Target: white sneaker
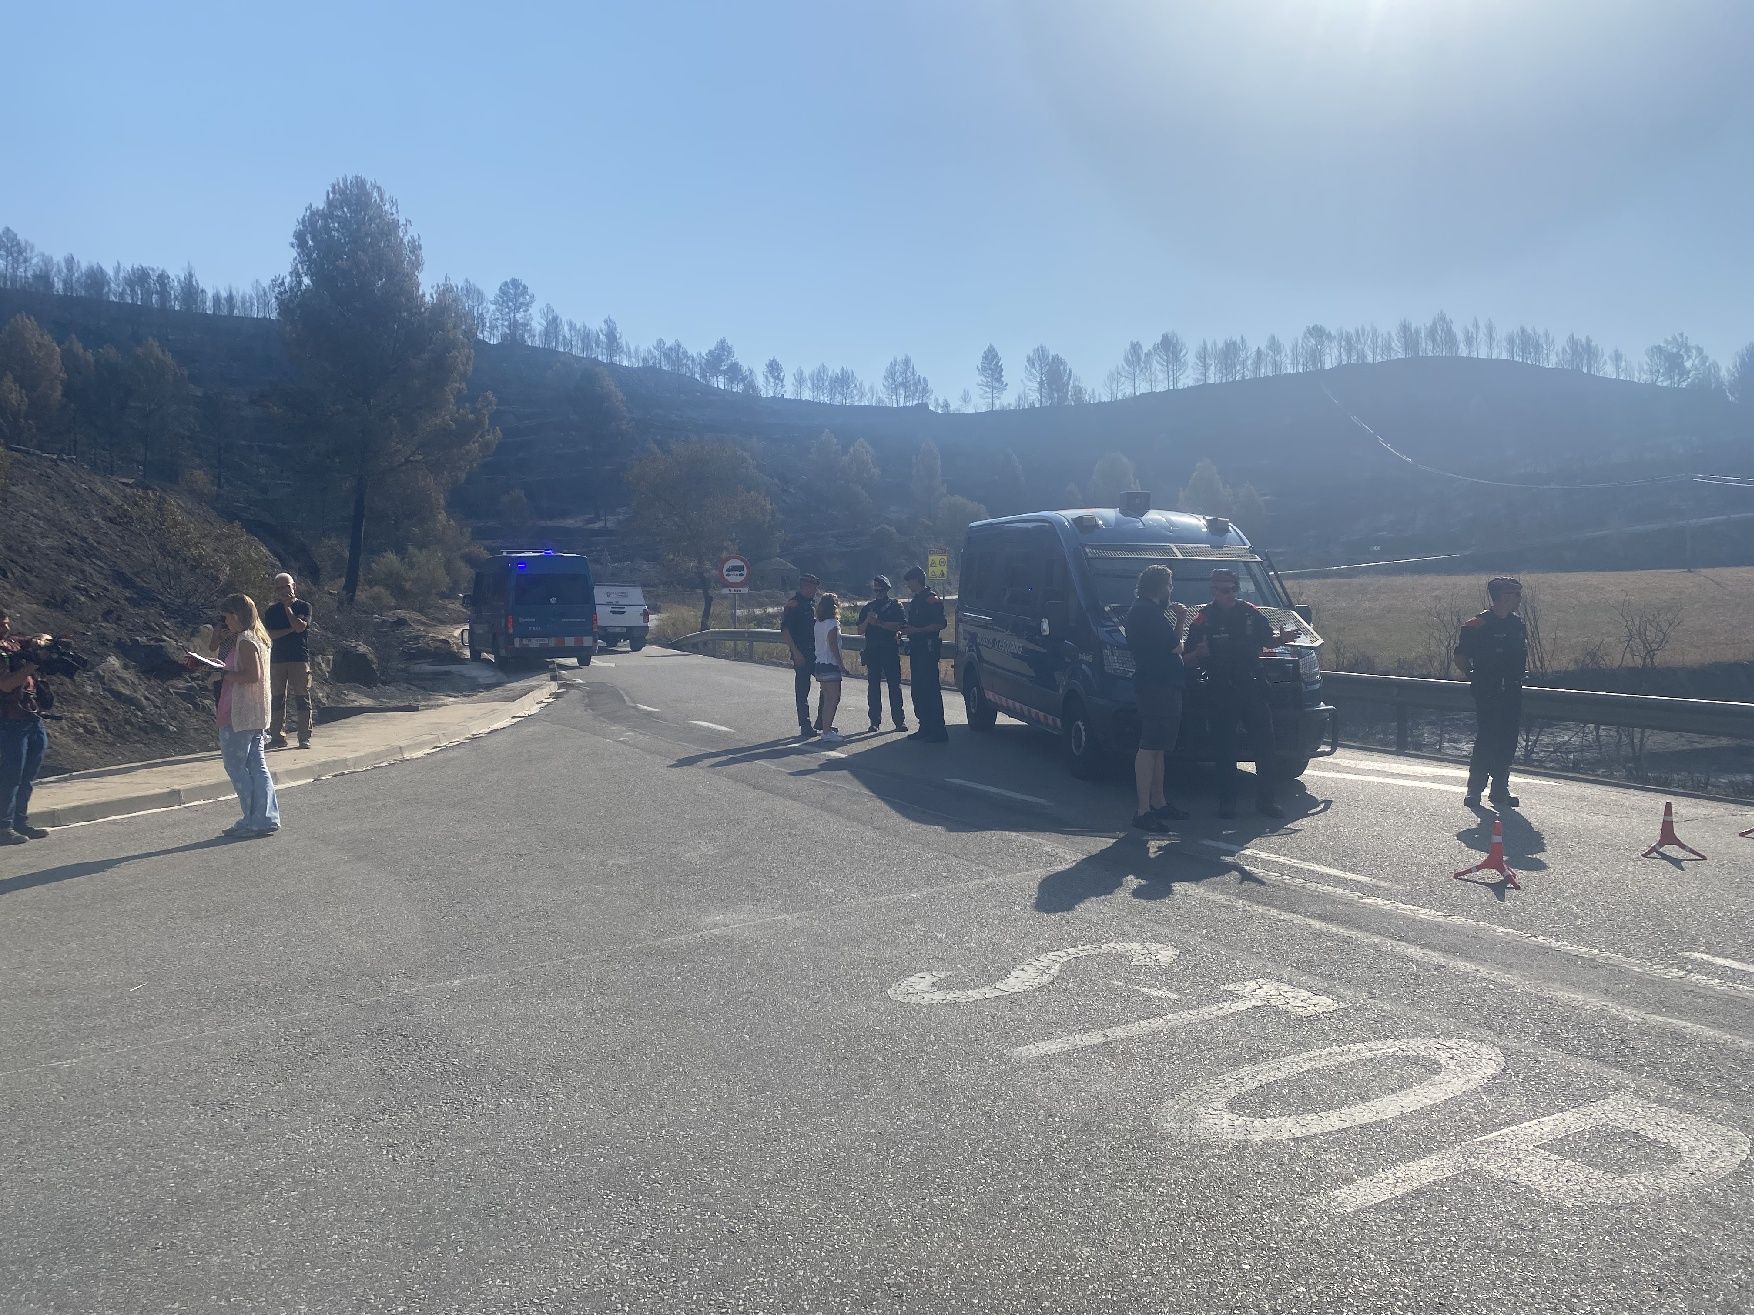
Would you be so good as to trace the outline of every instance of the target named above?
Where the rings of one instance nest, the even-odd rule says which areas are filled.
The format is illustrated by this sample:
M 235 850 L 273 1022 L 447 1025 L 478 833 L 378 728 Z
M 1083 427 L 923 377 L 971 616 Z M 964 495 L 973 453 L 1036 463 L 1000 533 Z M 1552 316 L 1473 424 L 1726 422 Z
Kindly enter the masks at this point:
M 823 732 L 821 738 L 826 743 L 838 744 L 845 742 L 845 737 L 837 730 L 831 728 Z

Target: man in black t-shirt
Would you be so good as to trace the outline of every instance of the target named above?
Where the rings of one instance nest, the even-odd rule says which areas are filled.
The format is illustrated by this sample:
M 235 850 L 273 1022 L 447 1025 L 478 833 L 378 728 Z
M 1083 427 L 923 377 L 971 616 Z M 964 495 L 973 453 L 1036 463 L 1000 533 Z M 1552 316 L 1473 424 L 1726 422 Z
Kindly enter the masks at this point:
M 298 743 L 300 749 L 310 749 L 312 730 L 311 668 L 309 654 L 310 603 L 297 597 L 294 578 L 284 571 L 273 578 L 275 602 L 266 609 L 261 618 L 271 640 L 270 673 L 272 696 L 269 748 L 284 748 L 288 744 L 284 734 L 288 695 L 294 700 L 298 713 Z
M 906 622 L 900 633 L 909 639 L 909 670 L 913 704 L 918 728 L 907 738 L 930 743 L 948 742 L 939 671 L 943 632 L 949 623 L 942 599 L 928 587 L 924 571 L 917 566 L 910 569 L 903 578 L 913 595 L 906 608 Z
M 1477 714 L 1477 727 L 1466 790 L 1465 805 L 1478 808 L 1482 791 L 1491 785 L 1490 801 L 1498 807 L 1516 807 L 1520 801 L 1509 790 L 1509 777 L 1519 738 L 1521 702 L 1527 663 L 1527 628 L 1517 610 L 1523 598 L 1520 581 L 1511 577 L 1495 577 L 1487 583 L 1491 607 L 1462 625 L 1454 655 L 1461 673 L 1469 680 Z
M 1236 816 L 1237 770 L 1237 732 L 1239 725 L 1246 731 L 1248 756 L 1255 762 L 1257 811 L 1274 819 L 1285 815 L 1276 801 L 1272 770 L 1274 737 L 1269 697 L 1261 668 L 1262 651 L 1279 641 L 1275 628 L 1255 606 L 1238 598 L 1240 580 L 1234 569 L 1219 567 L 1211 574 L 1212 601 L 1198 609 L 1190 624 L 1185 645 L 1189 661 L 1203 668 L 1210 737 L 1216 765 L 1220 818 Z
M 887 577 L 879 575 L 871 581 L 875 596 L 861 608 L 857 620 L 858 631 L 864 638 L 863 659 L 867 673 L 869 722 L 872 733 L 880 729 L 883 686 L 887 684 L 893 724 L 897 731 L 907 731 L 902 694 L 899 641 L 898 634 L 906 620 L 904 609 L 890 594 L 891 583 Z
M 820 582 L 813 573 L 800 576 L 798 591 L 784 604 L 781 623 L 794 673 L 795 709 L 801 738 L 811 738 L 819 733 L 819 728 L 814 724 L 810 710 L 810 693 L 815 649 L 814 626 L 815 598 Z

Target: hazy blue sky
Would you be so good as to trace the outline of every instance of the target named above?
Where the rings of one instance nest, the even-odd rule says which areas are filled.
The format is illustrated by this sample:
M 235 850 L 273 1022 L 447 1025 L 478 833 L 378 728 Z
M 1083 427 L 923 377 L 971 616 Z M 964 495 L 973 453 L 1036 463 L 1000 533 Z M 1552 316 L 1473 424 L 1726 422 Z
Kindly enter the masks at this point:
M 46 250 L 196 269 L 210 285 L 282 272 L 293 221 L 338 174 L 364 172 L 394 194 L 424 240 L 429 272 L 494 285 L 515 274 L 567 316 L 596 322 L 611 312 L 632 339 L 679 338 L 698 351 L 724 333 L 747 363 L 849 364 L 870 379 L 894 353 L 910 352 L 939 392 L 956 397 L 990 339 L 1017 380 L 1025 350 L 1045 341 L 1095 386 L 1130 338 L 1268 333 L 1448 313 L 1592 334 L 1631 353 L 1679 328 L 1723 358 L 1754 336 L 1754 5 L 1744 0 L 1217 0 L 1210 4 L 960 2 L 559 4 L 173 3 L 6 6 L 0 218 Z

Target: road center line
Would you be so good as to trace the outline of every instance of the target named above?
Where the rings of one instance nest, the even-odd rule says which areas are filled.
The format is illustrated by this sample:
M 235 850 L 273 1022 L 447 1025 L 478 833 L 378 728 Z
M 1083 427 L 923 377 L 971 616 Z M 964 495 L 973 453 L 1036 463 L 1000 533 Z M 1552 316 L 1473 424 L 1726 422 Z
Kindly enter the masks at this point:
M 1743 972 L 1754 974 L 1754 964 L 1717 956 L 1700 952 L 1684 952 L 1684 956 L 1699 961 Z
M 734 729 L 723 725 L 702 720 L 691 720 L 689 724 L 708 729 L 732 734 L 736 733 Z
M 1203 886 L 1191 886 L 1188 892 L 1194 897 L 1252 911 L 1266 917 L 1299 924 L 1376 947 L 1405 958 L 1480 977 L 1520 991 L 1533 991 L 1555 1000 L 1613 1015 L 1625 1021 L 1666 1028 L 1754 1053 L 1754 1039 L 1689 1021 L 1652 1013 L 1553 984 L 1539 977 L 1496 967 L 1307 914 L 1279 908 L 1244 897 L 1215 891 Z
M 1285 873 L 1249 868 L 1250 873 L 1260 878 L 1321 893 L 1424 921 L 1463 927 L 1662 980 L 1699 985 L 1727 993 L 1754 996 L 1754 985 L 1732 982 L 1596 948 L 1584 946 L 1516 928 L 1334 886 Z
M 1045 808 L 1052 806 L 1051 801 L 1042 798 L 960 778 L 945 778 L 944 783 L 1014 801 L 1027 803 Z
M 1389 889 L 1406 889 L 1401 885 L 1361 874 L 1354 873 L 1257 849 L 1242 847 L 1231 843 L 1203 838 L 1199 844 L 1231 853 L 1239 857 L 1273 861 L 1334 877 Z

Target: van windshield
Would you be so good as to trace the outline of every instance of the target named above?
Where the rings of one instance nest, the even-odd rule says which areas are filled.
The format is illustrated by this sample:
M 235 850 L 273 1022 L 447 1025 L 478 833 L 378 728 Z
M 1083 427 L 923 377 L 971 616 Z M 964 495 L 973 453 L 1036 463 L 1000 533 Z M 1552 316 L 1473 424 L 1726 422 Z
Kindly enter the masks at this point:
M 594 600 L 591 579 L 586 575 L 549 573 L 515 575 L 512 599 L 514 606 L 526 607 L 535 606 L 592 604 Z
M 1235 570 L 1239 578 L 1241 599 L 1263 607 L 1283 607 L 1260 562 L 1180 559 L 1169 562 L 1157 557 L 1105 556 L 1098 558 L 1085 557 L 1096 590 L 1099 604 L 1110 615 L 1122 616 L 1133 605 L 1139 573 L 1149 565 L 1168 565 L 1174 574 L 1173 600 L 1194 608 L 1210 601 L 1210 574 L 1215 567 L 1225 566 Z

